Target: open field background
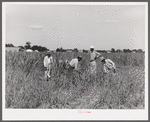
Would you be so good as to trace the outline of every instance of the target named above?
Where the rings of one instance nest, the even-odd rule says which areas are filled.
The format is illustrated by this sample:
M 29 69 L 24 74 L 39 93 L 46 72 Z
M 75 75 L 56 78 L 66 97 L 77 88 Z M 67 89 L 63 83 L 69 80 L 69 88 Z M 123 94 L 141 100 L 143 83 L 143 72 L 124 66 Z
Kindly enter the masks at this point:
M 90 56 L 88 53 L 80 53 L 84 58 L 81 64 L 81 69 L 79 70 L 84 73 L 80 75 L 74 72 L 72 73 L 73 77 L 68 78 L 71 74 L 58 65 L 58 60 L 70 60 L 78 55 L 79 53 L 68 52 L 60 53 L 51 53 L 55 60 L 54 71 L 53 69 L 52 78 L 47 82 L 44 77 L 44 71 L 43 60 L 46 53 L 34 52 L 30 53 L 24 52 L 6 52 L 5 75 L 5 108 L 33 108 L 66 109 L 145 109 L 145 72 L 144 59 L 145 61 L 144 53 L 102 53 L 103 56 L 112 60 L 116 63 L 117 71 L 117 76 L 113 76 L 108 74 L 104 77 L 101 63 L 98 58 L 97 63 L 98 66 L 96 78 L 88 73 L 88 67 Z

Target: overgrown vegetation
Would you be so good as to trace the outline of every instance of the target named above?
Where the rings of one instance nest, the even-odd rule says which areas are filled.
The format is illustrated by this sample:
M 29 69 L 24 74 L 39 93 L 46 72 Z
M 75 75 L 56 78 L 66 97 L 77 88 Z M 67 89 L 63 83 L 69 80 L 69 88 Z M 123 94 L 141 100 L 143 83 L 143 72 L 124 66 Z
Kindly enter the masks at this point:
M 84 73 L 80 74 L 74 72 L 72 73 L 68 72 L 58 65 L 58 60 L 70 60 L 80 54 L 76 52 L 59 52 L 51 54 L 55 60 L 55 64 L 53 69 L 52 78 L 47 82 L 44 77 L 44 72 L 43 59 L 46 53 L 34 52 L 31 53 L 27 52 L 6 52 L 6 59 L 5 84 L 6 82 L 5 90 L 5 94 L 6 108 L 51 108 L 60 109 L 64 108 L 69 109 L 128 109 L 144 109 L 145 103 L 144 99 L 145 95 L 145 87 L 144 58 L 145 60 L 144 53 L 108 53 L 101 54 L 106 58 L 113 60 L 116 64 L 117 68 L 117 77 L 110 74 L 104 75 L 103 74 L 102 66 L 98 58 L 97 61 L 98 65 L 97 76 L 90 75 L 88 71 L 88 67 L 90 55 L 87 53 L 80 53 L 84 58 L 81 64 L 81 68 L 80 70 Z

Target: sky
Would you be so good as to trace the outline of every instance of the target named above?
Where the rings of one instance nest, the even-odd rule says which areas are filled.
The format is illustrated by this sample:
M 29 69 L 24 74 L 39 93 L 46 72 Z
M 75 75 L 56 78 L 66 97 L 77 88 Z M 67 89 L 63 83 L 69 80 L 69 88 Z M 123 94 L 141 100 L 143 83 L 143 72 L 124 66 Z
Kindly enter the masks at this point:
M 15 46 L 24 46 L 26 42 L 31 41 L 31 46 L 36 45 L 44 46 L 51 50 L 54 50 L 61 47 L 65 49 L 72 49 L 76 48 L 81 49 L 88 49 L 92 46 L 95 46 L 95 49 L 100 50 L 110 50 L 111 48 L 118 49 L 140 49 L 144 50 L 145 46 L 145 5 L 39 5 L 30 5 L 22 4 L 16 5 L 10 4 L 6 6 L 6 17 L 5 21 L 6 27 L 6 39 L 5 43 L 11 43 Z

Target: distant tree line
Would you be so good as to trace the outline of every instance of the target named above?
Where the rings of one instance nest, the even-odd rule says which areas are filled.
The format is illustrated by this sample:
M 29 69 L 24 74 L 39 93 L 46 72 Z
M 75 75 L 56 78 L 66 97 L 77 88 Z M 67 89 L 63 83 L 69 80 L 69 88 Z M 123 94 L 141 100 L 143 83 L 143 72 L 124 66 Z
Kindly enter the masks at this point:
M 145 52 L 141 49 L 132 49 L 134 50 L 126 49 L 121 50 L 119 49 L 115 50 L 113 47 L 111 50 L 112 53 L 118 52 L 117 53 L 123 52 L 126 53 L 136 52 L 140 53 Z
M 25 44 L 24 49 L 27 49 L 25 50 L 30 49 L 34 51 L 35 51 L 35 50 L 40 52 L 47 51 L 49 50 L 45 47 L 36 45 L 31 46 L 31 42 L 26 42 L 26 46 Z
M 88 53 L 88 50 L 84 50 L 83 48 L 83 52 L 86 53 Z
M 138 52 L 140 53 L 145 52 L 141 49 L 137 49 L 129 50 L 131 49 L 126 49 L 120 50 L 122 49 L 116 49 L 116 51 L 113 47 L 110 51 L 104 50 L 96 50 L 97 52 L 104 53 L 110 52 L 113 53 L 121 53 L 121 52 L 125 53 Z
M 79 50 L 77 48 L 74 48 L 74 49 L 63 49 L 62 47 L 61 48 L 58 48 L 56 49 L 56 52 L 79 52 Z M 84 50 L 83 48 L 82 52 L 84 52 L 84 53 L 88 53 L 88 50 Z M 81 51 L 81 50 L 80 50 Z
M 14 47 L 14 45 L 12 44 L 5 44 L 6 47 Z
M 31 49 L 31 50 L 35 51 L 36 50 L 40 52 L 47 51 L 49 50 L 45 47 L 36 45 L 31 46 L 31 42 L 26 42 L 25 46 L 17 46 L 20 47 L 20 51 L 23 50 Z M 120 52 L 127 53 L 136 52 L 140 53 L 145 52 L 141 49 L 137 49 L 129 50 L 131 49 L 126 49 L 120 50 L 122 49 L 116 49 L 116 50 L 113 48 L 112 47 L 110 51 L 104 50 L 95 50 L 98 52 L 105 53 L 109 52 L 114 53 L 122 53 Z M 71 52 L 78 52 L 80 51 L 76 48 L 72 49 L 64 49 L 61 47 L 62 48 L 58 48 L 57 47 L 56 52 L 68 52 L 66 51 Z M 14 45 L 12 44 L 5 44 L 6 47 L 14 47 Z M 88 50 L 84 50 L 83 48 L 82 52 L 87 53 L 88 53 Z
M 19 46 L 22 50 L 26 50 L 30 49 L 34 51 L 35 51 L 35 50 L 40 52 L 47 51 L 49 50 L 45 47 L 36 45 L 31 46 L 31 42 L 26 42 L 25 46 Z
M 45 47 L 36 45 L 31 46 L 31 42 L 26 42 L 25 46 L 18 46 L 20 49 L 20 51 L 26 50 L 30 49 L 34 51 L 36 50 L 40 52 L 47 51 L 49 50 Z M 14 47 L 14 45 L 12 44 L 6 44 L 6 47 Z
M 56 52 L 66 52 L 66 50 L 61 47 L 62 48 L 58 48 L 57 47 Z
M 64 49 L 61 47 L 62 48 L 58 48 L 57 47 L 56 52 L 65 52 L 69 51 L 74 52 L 78 52 L 80 51 L 76 48 L 72 49 Z
M 103 53 L 107 53 L 107 51 L 105 50 L 95 50 L 98 52 Z

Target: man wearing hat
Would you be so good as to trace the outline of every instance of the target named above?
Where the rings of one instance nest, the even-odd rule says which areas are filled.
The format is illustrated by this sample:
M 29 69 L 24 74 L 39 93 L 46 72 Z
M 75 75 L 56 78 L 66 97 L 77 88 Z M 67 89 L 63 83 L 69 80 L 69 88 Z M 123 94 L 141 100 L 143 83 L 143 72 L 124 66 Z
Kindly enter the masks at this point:
M 90 59 L 90 63 L 91 73 L 96 73 L 96 59 L 100 56 L 102 55 L 94 50 L 94 46 L 91 46 L 90 49 L 90 54 L 91 58 Z
M 115 76 L 116 70 L 115 63 L 111 60 L 110 59 L 106 59 L 103 57 L 99 58 L 101 59 L 101 61 L 104 65 L 104 72 L 107 73 L 111 72 L 111 70 L 114 74 Z
M 70 61 L 66 61 L 67 65 L 67 77 L 68 79 L 72 79 L 73 77 L 73 71 L 75 71 L 79 73 L 80 75 L 81 72 L 79 70 L 79 63 L 81 62 L 82 58 L 82 56 L 78 56 L 78 57 L 73 59 Z M 74 81 L 73 80 L 73 82 L 74 82 Z
M 78 63 L 82 60 L 82 56 L 78 56 L 78 57 L 73 59 L 69 62 L 70 68 L 74 69 L 74 70 L 78 71 Z
M 48 81 L 48 78 L 52 77 L 50 76 L 52 72 L 52 71 L 53 57 L 52 57 L 50 52 L 47 52 L 46 56 L 44 58 L 44 67 L 46 68 L 45 75 L 45 76 L 47 79 Z

